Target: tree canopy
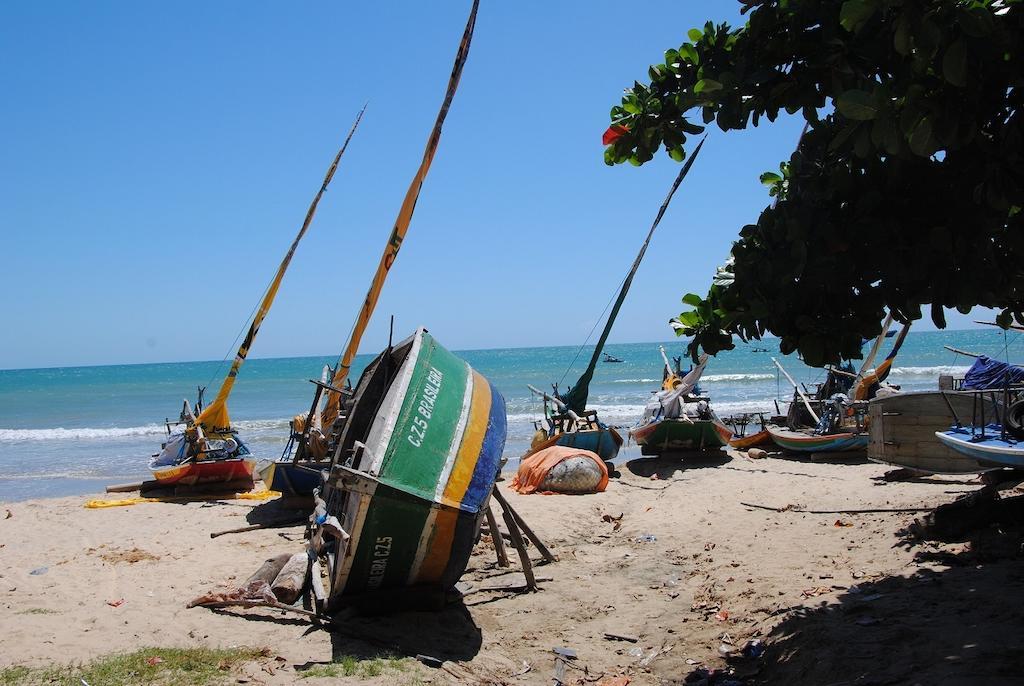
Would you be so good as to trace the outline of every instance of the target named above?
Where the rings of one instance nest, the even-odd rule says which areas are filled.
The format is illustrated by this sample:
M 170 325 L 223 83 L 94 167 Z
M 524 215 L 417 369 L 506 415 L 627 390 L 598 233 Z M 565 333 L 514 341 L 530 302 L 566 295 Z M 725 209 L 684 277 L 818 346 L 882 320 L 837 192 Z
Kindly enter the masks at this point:
M 612 124 L 605 136 L 605 162 L 642 165 L 662 149 L 677 162 L 686 158 L 687 139 L 713 123 L 726 132 L 777 120 L 780 113 L 801 114 L 808 124 L 793 155 L 777 171 L 761 175 L 774 202 L 752 224 L 742 227 L 726 264 L 716 274 L 706 296 L 687 294 L 682 301 L 691 307 L 675 320 L 678 333 L 693 336 L 690 352 L 732 349 L 734 335 L 746 341 L 770 333 L 780 336 L 782 353 L 798 351 L 808 364 L 822 365 L 860 356 L 861 341 L 878 334 L 887 308 L 902 323 L 920 318 L 925 303 L 936 326 L 945 327 L 944 306 L 966 313 L 975 305 L 1000 308 L 999 323 L 1024 322 L 1024 240 L 1020 210 L 1024 203 L 1021 115 L 1024 79 L 1024 7 L 1021 0 L 740 0 L 748 23 L 740 28 L 709 22 L 649 69 L 649 84 L 635 83 L 611 111 Z

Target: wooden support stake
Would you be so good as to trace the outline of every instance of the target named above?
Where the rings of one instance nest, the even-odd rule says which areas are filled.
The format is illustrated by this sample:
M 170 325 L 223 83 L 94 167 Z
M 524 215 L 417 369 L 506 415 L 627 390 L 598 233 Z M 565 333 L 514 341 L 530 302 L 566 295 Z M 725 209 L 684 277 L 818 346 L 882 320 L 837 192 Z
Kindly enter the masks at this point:
M 321 609 L 320 605 L 326 600 L 326 593 L 323 584 L 322 575 L 322 566 L 319 559 L 314 559 L 311 565 L 310 578 L 310 586 L 318 613 Z
M 537 548 L 546 561 L 550 563 L 557 562 L 557 557 L 553 555 L 547 547 L 530 527 L 526 523 L 524 519 L 511 506 L 496 487 L 492 493 L 505 510 L 510 512 L 521 530 Z
M 510 564 L 504 543 L 502 533 L 499 529 L 492 509 L 490 503 L 488 503 L 485 515 L 494 547 L 499 567 L 509 567 Z
M 510 533 L 513 546 L 517 550 L 523 570 L 526 581 L 526 591 L 535 591 L 539 590 L 533 571 L 533 566 L 518 526 L 506 503 L 503 507 L 503 519 Z M 492 493 L 497 493 L 496 488 Z

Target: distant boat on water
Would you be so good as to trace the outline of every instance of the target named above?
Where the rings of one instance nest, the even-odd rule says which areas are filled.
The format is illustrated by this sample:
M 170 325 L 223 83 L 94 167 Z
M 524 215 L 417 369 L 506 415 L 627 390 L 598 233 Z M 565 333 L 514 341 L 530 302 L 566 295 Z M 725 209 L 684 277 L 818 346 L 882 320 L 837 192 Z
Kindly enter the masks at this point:
M 608 363 L 622 363 L 623 361 L 622 359 L 611 355 L 605 351 L 603 362 Z

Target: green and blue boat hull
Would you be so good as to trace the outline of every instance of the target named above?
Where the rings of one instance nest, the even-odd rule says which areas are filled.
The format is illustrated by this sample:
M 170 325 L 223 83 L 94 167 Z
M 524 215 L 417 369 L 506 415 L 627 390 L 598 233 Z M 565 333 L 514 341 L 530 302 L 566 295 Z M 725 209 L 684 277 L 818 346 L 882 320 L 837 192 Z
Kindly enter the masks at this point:
M 869 442 L 869 434 L 865 432 L 858 433 L 852 432 L 845 432 L 819 435 L 808 431 L 798 431 L 770 425 L 767 428 L 773 441 L 784 450 L 791 452 L 816 453 L 821 452 L 849 452 L 866 450 Z
M 560 433 L 555 436 L 551 442 L 556 445 L 594 452 L 603 460 L 610 462 L 617 456 L 623 442 L 621 437 L 616 430 L 608 427 L 603 427 L 598 429 L 588 429 L 579 431 Z
M 641 453 L 645 455 L 656 455 L 680 451 L 717 450 L 727 444 L 732 435 L 732 431 L 722 423 L 711 420 L 696 420 L 688 421 L 673 418 L 658 420 L 631 430 L 630 435 L 641 448 Z
M 439 344 L 422 328 L 411 338 L 410 349 L 380 404 L 363 442 L 362 456 L 354 470 L 363 474 L 364 488 L 344 493 L 342 522 L 351 537 L 332 574 L 331 604 L 342 603 L 344 597 L 408 586 L 451 588 L 466 568 L 501 461 L 506 435 L 505 401 L 489 381 Z M 338 482 L 333 471 L 329 481 Z M 358 419 L 348 426 L 360 426 Z

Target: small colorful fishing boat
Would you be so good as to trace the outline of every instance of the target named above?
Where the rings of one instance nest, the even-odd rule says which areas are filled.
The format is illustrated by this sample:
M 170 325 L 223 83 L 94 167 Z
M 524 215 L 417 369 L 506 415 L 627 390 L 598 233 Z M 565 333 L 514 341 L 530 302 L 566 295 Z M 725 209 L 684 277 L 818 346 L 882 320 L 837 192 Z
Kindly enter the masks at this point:
M 670 365 L 663 346 L 659 346 L 664 365 L 662 390 L 656 392 L 646 407 L 640 422 L 630 430 L 630 437 L 640 446 L 642 455 L 660 455 L 673 452 L 690 451 L 716 450 L 727 444 L 733 433 L 711 409 L 708 396 L 700 394 L 698 383 L 708 363 L 708 355 L 702 355 L 698 365 L 684 375 L 680 369 L 681 358 L 676 358 L 675 369 Z
M 1013 437 L 1004 431 L 1001 424 L 989 424 L 982 430 L 976 427 L 954 427 L 946 431 L 935 431 L 935 436 L 943 445 L 976 461 L 996 467 L 1007 467 L 1024 468 L 1024 442 Z
M 859 372 L 855 374 L 848 368 L 829 368 L 825 383 L 820 385 L 813 399 L 809 398 L 776 358 L 771 360 L 794 388 L 794 399 L 787 416 L 786 427 L 770 423 L 765 427 L 774 443 L 788 452 L 816 453 L 863 451 L 869 443 L 868 423 L 868 402 L 878 393 L 882 384 L 891 372 L 894 361 L 910 330 L 910 323 L 904 324 L 896 338 L 889 353 L 876 368 L 870 368 L 883 341 L 890 336 L 889 328 L 894 316 L 889 313 L 869 353 L 865 358 Z
M 246 490 L 252 487 L 256 461 L 235 430 L 229 429 L 216 432 L 206 432 L 198 422 L 186 400 L 182 413 L 183 420 L 188 428 L 182 431 L 169 431 L 168 438 L 150 464 L 151 473 L 160 486 L 194 486 L 210 484 L 226 484 Z
M 616 429 L 605 424 L 599 419 L 595 410 L 586 410 L 579 414 L 573 411 L 556 396 L 549 395 L 528 384 L 531 391 L 543 398 L 545 419 L 534 422 L 536 431 L 529 450 L 520 458 L 523 459 L 541 450 L 554 446 L 560 446 L 593 452 L 600 456 L 603 461 L 610 462 L 616 457 L 623 443 L 623 438 Z
M 344 429 L 324 489 L 326 515 L 346 524 L 345 535 L 333 538 L 335 549 L 329 557 L 328 609 L 342 607 L 353 596 L 403 586 L 451 587 L 465 569 L 499 470 L 506 434 L 505 400 L 487 379 L 438 343 L 425 329 L 420 328 L 412 337 L 379 355 L 365 370 L 355 390 L 354 405 Z
M 823 434 L 816 434 L 810 430 L 796 430 L 769 424 L 766 428 L 774 443 L 785 450 L 792 452 L 815 453 L 856 451 L 866 449 L 869 437 L 866 432 L 843 432 Z
M 712 413 L 707 420 L 699 418 L 688 420 L 677 418 L 663 418 L 642 427 L 632 429 L 630 435 L 640 448 L 643 455 L 660 455 L 673 452 L 686 451 L 701 451 L 719 448 L 728 444 L 732 431 L 717 419 Z
M 312 222 L 319 202 L 333 178 L 341 158 L 363 115 L 361 111 L 343 144 L 337 153 L 308 209 L 301 227 L 290 246 L 253 316 L 252 322 L 214 401 L 204 408 L 197 402 L 198 415 L 194 415 L 186 400 L 178 423 L 183 427 L 173 432 L 168 421 L 168 438 L 161 450 L 151 461 L 149 466 L 155 480 L 162 485 L 191 486 L 208 483 L 229 483 L 238 488 L 252 488 L 256 462 L 231 423 L 227 402 L 239 372 L 253 344 L 264 319 L 268 315 L 282 281 L 297 248 Z
M 772 438 L 767 429 L 763 413 L 754 413 L 752 414 L 745 414 L 725 419 L 724 423 L 733 429 L 727 443 L 730 447 L 740 450 L 745 450 L 755 447 L 772 444 Z M 755 416 L 758 420 L 757 429 L 752 432 L 748 433 L 748 428 Z

